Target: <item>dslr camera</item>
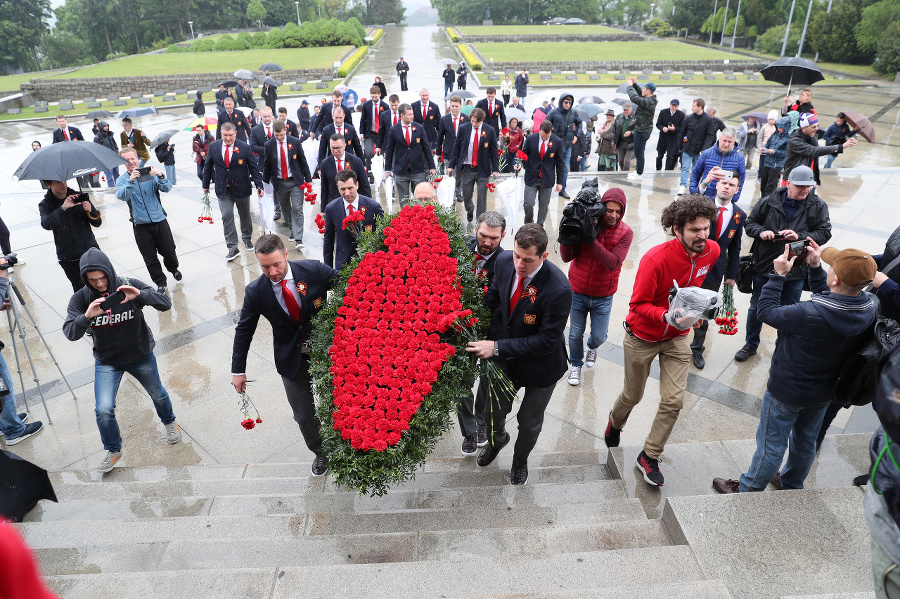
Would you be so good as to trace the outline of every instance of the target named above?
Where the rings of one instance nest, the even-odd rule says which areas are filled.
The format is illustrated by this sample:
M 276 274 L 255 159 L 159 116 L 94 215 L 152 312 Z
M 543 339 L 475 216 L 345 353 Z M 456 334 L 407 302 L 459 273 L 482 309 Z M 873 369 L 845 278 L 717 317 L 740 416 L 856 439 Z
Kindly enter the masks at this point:
M 4 256 L 0 256 L 0 260 L 5 260 L 6 262 L 7 268 L 14 266 L 18 262 L 17 257 L 17 253 L 11 253 Z

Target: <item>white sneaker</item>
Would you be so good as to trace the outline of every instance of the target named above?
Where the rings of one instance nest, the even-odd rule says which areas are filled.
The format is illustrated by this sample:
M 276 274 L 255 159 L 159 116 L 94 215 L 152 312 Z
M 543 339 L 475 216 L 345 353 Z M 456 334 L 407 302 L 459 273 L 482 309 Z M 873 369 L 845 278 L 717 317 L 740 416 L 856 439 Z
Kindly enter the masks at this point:
M 577 366 L 573 366 L 571 370 L 570 374 L 568 378 L 568 383 L 573 386 L 576 386 L 580 384 L 580 377 L 581 367 Z
M 678 186 L 677 195 L 684 195 L 686 191 L 686 187 L 684 185 L 680 185 Z
M 595 365 L 597 353 L 597 350 L 588 348 L 585 361 L 585 365 L 588 367 L 592 367 Z
M 295 247 L 296 250 L 298 250 L 302 251 L 306 249 L 306 245 L 301 242 L 298 242 Z
M 627 180 L 636 181 L 641 181 L 643 176 L 635 172 L 632 172 L 627 175 Z

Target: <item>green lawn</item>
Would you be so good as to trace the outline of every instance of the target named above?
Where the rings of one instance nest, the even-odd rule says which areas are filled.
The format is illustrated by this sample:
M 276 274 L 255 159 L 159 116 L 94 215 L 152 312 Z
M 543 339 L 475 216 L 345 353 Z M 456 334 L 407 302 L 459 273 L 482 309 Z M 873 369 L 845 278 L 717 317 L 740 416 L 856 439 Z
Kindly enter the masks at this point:
M 736 60 L 744 58 L 731 53 L 708 49 L 675 41 L 643 41 L 639 42 L 561 42 L 519 43 L 479 43 L 473 44 L 486 60 L 500 62 L 546 61 L 559 57 L 578 60 L 580 56 L 585 60 L 654 60 L 663 57 L 667 60 Z
M 56 78 L 94 78 L 195 73 L 232 72 L 240 68 L 256 69 L 265 62 L 274 62 L 286 69 L 299 68 L 325 68 L 337 61 L 351 46 L 280 49 L 265 49 L 223 52 L 159 54 L 155 55 L 135 55 L 118 60 L 90 66 L 68 73 L 56 76 Z
M 467 26 L 455 28 L 464 35 L 523 35 L 580 34 L 627 34 L 631 32 L 620 29 L 598 25 L 544 25 L 522 26 L 510 25 L 512 26 Z
M 726 80 L 724 74 L 716 73 L 716 80 L 705 80 L 703 74 L 693 76 L 692 80 L 683 81 L 680 74 L 671 74 L 671 81 L 662 81 L 658 79 L 658 75 L 651 75 L 651 80 L 659 86 L 673 86 L 684 87 L 702 85 L 736 85 L 771 86 L 784 87 L 765 80 L 752 81 L 744 74 L 735 74 L 736 80 Z M 565 74 L 559 75 L 552 75 L 552 80 L 543 80 L 539 74 L 531 72 L 530 77 L 530 87 L 541 86 L 564 88 L 578 86 L 618 86 L 624 82 L 616 79 L 614 74 L 601 75 L 601 80 L 591 80 L 589 74 L 578 74 L 575 81 L 567 79 Z M 816 86 L 829 85 L 852 85 L 862 82 L 848 79 L 838 80 L 828 74 L 825 80 L 816 84 Z M 477 78 L 480 86 L 498 85 L 498 81 L 489 81 L 486 74 L 473 71 L 469 73 Z
M 48 76 L 47 73 L 24 73 L 26 74 L 16 75 L 0 76 L 0 91 L 19 91 L 21 84 L 28 83 L 32 79 Z

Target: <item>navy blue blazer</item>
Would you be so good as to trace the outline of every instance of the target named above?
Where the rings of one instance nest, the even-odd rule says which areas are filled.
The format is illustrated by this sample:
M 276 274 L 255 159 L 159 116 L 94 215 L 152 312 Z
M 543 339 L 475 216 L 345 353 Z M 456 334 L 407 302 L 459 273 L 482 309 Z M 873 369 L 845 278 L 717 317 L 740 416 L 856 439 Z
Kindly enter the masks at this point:
M 348 125 L 345 121 L 344 126 L 344 135 L 348 151 L 360 158 L 365 159 L 364 151 L 360 143 L 356 129 L 352 125 Z M 322 130 L 322 136 L 319 142 L 318 162 L 321 162 L 326 156 L 330 155 L 330 137 L 336 133 L 336 128 L 333 122 Z
M 326 206 L 333 200 L 340 197 L 337 187 L 337 166 L 334 157 L 329 154 L 319 164 L 317 168 L 320 177 L 321 211 L 324 212 Z M 345 151 L 344 156 L 350 167 L 357 175 L 359 185 L 358 194 L 367 197 L 371 197 L 371 190 L 366 169 L 362 159 Z
M 387 111 L 382 112 L 378 138 L 376 144 L 376 148 L 381 149 L 383 153 L 387 137 L 393 124 L 393 114 L 389 107 Z M 398 112 L 398 124 L 401 122 Z
M 437 137 L 435 143 L 435 149 L 439 149 L 442 153 L 446 162 L 452 152 L 456 137 L 453 125 L 453 117 L 451 113 L 448 113 L 440 119 Z M 458 117 L 459 121 L 457 124 L 458 129 L 464 124 L 469 122 L 469 118 L 461 113 Z
M 385 146 L 383 151 L 385 156 L 385 170 L 397 175 L 410 175 L 436 168 L 428 137 L 422 124 L 414 122 L 410 125 L 410 146 L 406 144 L 404 128 L 401 122 L 391 128 L 386 137 Z
M 257 155 L 257 160 L 259 164 L 262 164 L 265 157 L 265 145 L 272 137 L 267 136 L 265 125 L 260 124 L 253 127 L 250 132 L 249 143 L 253 152 Z M 270 132 L 274 123 L 274 122 L 269 126 Z
M 295 285 L 298 287 L 301 315 L 298 324 L 279 303 L 269 279 L 264 275 L 247 285 L 238 322 L 235 330 L 231 369 L 234 374 L 245 373 L 248 353 L 260 316 L 264 317 L 270 322 L 273 333 L 273 344 L 275 364 L 278 374 L 288 378 L 295 378 L 301 365 L 302 345 L 311 336 L 311 319 L 325 304 L 327 291 L 333 288 L 339 277 L 338 271 L 316 260 L 289 261 Z
M 489 287 L 492 283 L 497 260 L 506 250 L 499 246 L 485 263 L 482 267 L 480 271 L 474 272 L 480 288 Z M 477 245 L 475 236 L 467 236 L 468 248 L 473 255 L 477 254 Z
M 743 230 L 748 215 L 732 201 L 733 213 L 731 219 L 724 225 L 720 238 L 713 240 L 720 246 L 720 254 L 717 261 L 708 272 L 703 284 L 705 288 L 718 290 L 722 283 L 723 279 L 736 279 L 739 267 Z M 710 241 L 715 234 L 716 223 L 714 219 L 710 224 Z
M 488 108 L 489 104 L 487 98 L 483 98 L 476 103 L 476 107 L 482 109 L 485 114 L 485 122 L 493 127 L 498 132 L 507 126 L 507 121 L 503 104 L 500 100 L 495 97 L 494 106 L 493 117 L 491 117 Z
M 332 110 L 334 106 L 332 102 L 329 102 L 321 106 L 319 114 L 315 126 L 314 133 L 316 136 L 320 135 L 326 126 L 333 123 Z M 345 115 L 345 124 L 353 125 L 352 115 L 355 113 L 346 104 L 342 103 Z
M 74 140 L 78 140 L 85 141 L 79 129 L 74 127 L 68 126 L 69 140 L 67 140 L 63 134 L 62 130 L 58 128 L 53 131 L 52 142 L 53 144 L 65 141 Z
M 323 251 L 323 259 L 325 264 L 339 269 L 351 260 L 357 248 L 357 241 L 352 232 L 342 228 L 343 220 L 346 216 L 343 199 L 329 203 L 325 210 L 325 227 Z M 371 230 L 375 223 L 376 218 L 384 213 L 381 207 L 377 202 L 359 193 L 359 209 L 364 212 L 365 219 L 362 224 L 364 230 Z
M 422 112 L 423 108 L 421 100 L 417 100 L 411 104 L 414 114 L 414 121 L 424 125 L 427 136 L 432 147 L 436 147 L 434 145 L 441 116 L 440 107 L 435 103 L 430 100 L 428 104 L 427 119 L 423 117 Z
M 223 140 L 215 140 L 210 145 L 203 171 L 202 188 L 207 191 L 214 176 L 215 183 L 214 192 L 218 198 L 223 198 L 227 190 L 235 197 L 249 197 L 252 192 L 251 182 L 258 190 L 263 188 L 261 172 L 256 159 L 249 144 L 237 140 L 232 148 L 230 160 L 230 167 L 226 168 L 223 155 Z
M 368 136 L 372 131 L 374 123 L 373 118 L 373 103 L 371 99 L 363 103 L 362 108 L 359 131 L 362 136 Z M 382 113 L 389 110 L 389 106 L 385 101 L 381 100 L 379 103 L 379 122 L 379 134 L 381 129 L 381 119 Z
M 533 133 L 526 138 L 522 151 L 530 157 L 523 164 L 525 171 L 524 180 L 525 186 L 536 187 L 552 187 L 563 182 L 564 170 L 564 146 L 561 138 L 551 133 L 543 160 L 540 157 L 541 138 L 539 133 Z
M 515 387 L 547 387 L 556 383 L 568 370 L 565 329 L 572 303 L 572 291 L 568 280 L 563 272 L 548 260 L 544 261 L 540 269 L 524 292 L 531 297 L 520 297 L 514 310 L 510 315 L 509 300 L 517 280 L 512 252 L 504 252 L 496 261 L 493 281 L 485 297 L 486 304 L 492 315 L 489 339 L 498 342 L 500 357 L 494 358 L 506 371 Z
M 221 127 L 224 123 L 229 122 L 233 124 L 237 131 L 237 140 L 246 143 L 251 132 L 251 128 L 244 114 L 239 109 L 235 108 L 230 117 L 225 110 L 218 111 L 218 120 L 216 132 L 216 140 L 221 139 Z
M 291 136 L 286 136 L 287 149 L 286 156 L 290 173 L 298 187 L 312 180 L 309 167 L 299 139 Z M 265 144 L 263 163 L 263 182 L 272 183 L 276 191 L 283 180 L 277 176 L 278 168 L 277 164 L 280 160 L 280 153 L 277 139 L 273 138 Z
M 477 169 L 479 178 L 489 178 L 493 172 L 499 172 L 498 142 L 496 130 L 483 122 L 481 127 Z M 466 157 L 470 157 L 472 153 L 470 142 L 473 128 L 470 121 L 460 127 L 453 149 L 447 162 L 447 167 L 459 170 L 465 163 Z

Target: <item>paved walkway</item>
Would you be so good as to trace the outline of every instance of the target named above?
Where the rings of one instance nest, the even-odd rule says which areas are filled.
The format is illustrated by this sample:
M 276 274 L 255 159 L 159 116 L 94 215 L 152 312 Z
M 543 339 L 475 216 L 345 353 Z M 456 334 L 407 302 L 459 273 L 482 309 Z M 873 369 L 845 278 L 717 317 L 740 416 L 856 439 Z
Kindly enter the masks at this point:
M 176 138 L 178 185 L 163 198 L 176 239 L 185 280 L 169 285 L 174 307 L 168 312 L 144 311 L 156 338 L 161 373 L 184 433 L 184 443 L 169 447 L 146 393 L 126 376 L 118 397 L 118 415 L 124 438 L 123 466 L 307 461 L 311 458 L 292 419 L 274 363 L 269 325 L 261 321 L 249 359 L 250 393 L 261 410 L 264 424 L 249 432 L 241 429 L 238 399 L 230 385 L 230 362 L 234 325 L 246 285 L 261 274 L 253 254 L 245 251 L 237 261 L 227 263 L 219 215 L 214 208 L 215 225 L 198 224 L 201 192 L 190 158 L 190 135 L 181 132 Z M 11 176 L 36 139 L 48 144 L 55 124 L 52 120 L 0 124 L 0 178 L 5 188 L 0 214 L 11 230 L 13 247 L 26 262 L 14 272 L 28 305 L 64 373 L 76 388 L 77 401 L 65 391 L 54 363 L 30 326 L 27 339 L 54 423 L 41 434 L 15 447 L 15 452 L 48 468 L 93 467 L 103 453 L 93 414 L 93 360 L 89 341 L 68 342 L 60 332 L 71 289 L 56 261 L 52 235 L 40 228 L 37 205 L 42 195 L 38 182 L 12 180 Z M 624 264 L 619 291 L 614 299 L 609 338 L 594 369 L 586 369 L 580 387 L 558 383 L 538 450 L 595 448 L 601 446 L 607 414 L 622 385 L 622 326 L 639 259 L 649 248 L 667 239 L 658 222 L 662 209 L 672 201 L 678 181 L 673 173 L 652 173 L 639 185 L 625 181 L 624 175 L 600 173 L 600 187 L 623 187 L 629 203 L 625 218 L 635 231 L 635 241 Z M 829 204 L 834 231 L 833 245 L 879 251 L 900 219 L 895 197 L 900 178 L 896 140 L 898 113 L 896 88 L 816 88 L 815 104 L 823 116 L 846 108 L 850 96 L 856 109 L 879 116 L 874 122 L 880 138 L 876 145 L 863 144 L 838 158 L 835 171 L 825 174 L 820 194 Z M 741 365 L 731 360 L 744 338 L 709 335 L 706 369 L 691 372 L 685 406 L 671 441 L 752 440 L 774 344 L 774 333 L 766 328 L 759 354 Z M 391 93 L 400 86 L 392 71 L 401 51 L 411 66 L 409 101 L 421 85 L 440 91 L 441 58 L 448 49 L 437 27 L 394 29 L 353 80 L 357 90 L 381 73 Z M 121 274 L 150 280 L 133 239 L 126 206 L 107 192 L 94 196 L 104 218 L 96 237 Z M 780 103 L 781 87 L 744 89 L 663 87 L 661 97 L 708 98 L 728 121 L 749 110 Z M 624 446 L 643 442 L 658 401 L 658 386 L 651 384 L 623 434 Z M 167 128 L 182 128 L 193 118 L 188 109 L 166 109 L 140 123 L 151 136 Z M 291 258 L 321 259 L 321 240 L 312 221 L 319 207 L 305 206 L 307 253 L 291 250 Z M 872 429 L 871 412 L 859 409 L 839 415 L 833 432 L 862 432 Z M 551 238 L 551 260 L 563 267 L 554 241 L 564 200 L 553 199 L 547 225 Z M 32 418 L 47 420 L 25 363 L 24 379 Z M 740 204 L 746 209 L 759 197 L 754 178 L 749 178 Z M 16 376 L 9 332 L 0 332 L 6 360 Z M 451 430 L 443 447 L 449 450 L 458 443 L 458 433 Z M 740 314 L 746 314 L 749 296 L 737 296 Z M 299 107 L 300 97 L 283 102 L 292 113 Z M 589 91 L 612 97 L 612 88 Z M 89 122 L 72 122 L 87 134 Z M 501 208 L 491 195 L 488 208 Z M 15 385 L 21 401 L 21 385 L 17 376 Z

